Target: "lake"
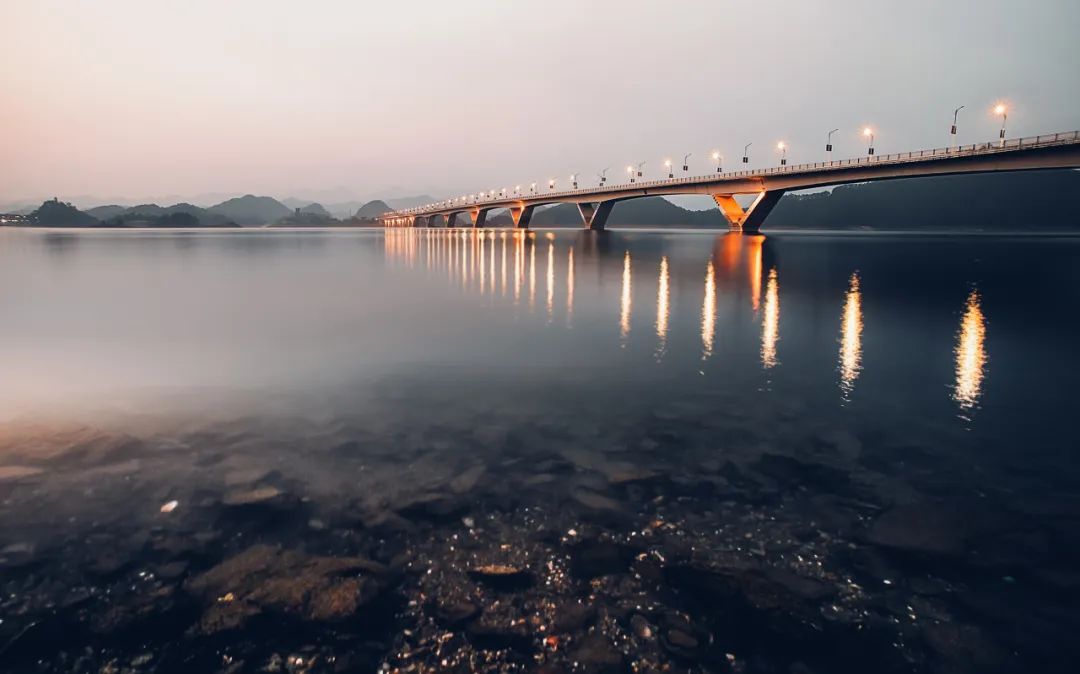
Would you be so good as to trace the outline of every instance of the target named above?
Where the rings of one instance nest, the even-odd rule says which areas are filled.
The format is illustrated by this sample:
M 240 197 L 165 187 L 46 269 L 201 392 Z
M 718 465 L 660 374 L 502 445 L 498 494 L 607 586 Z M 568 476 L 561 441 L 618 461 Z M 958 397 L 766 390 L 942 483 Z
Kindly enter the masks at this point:
M 16 672 L 613 672 L 636 671 L 773 673 L 1072 671 L 1080 651 L 1080 474 L 1073 419 L 1080 379 L 1080 237 L 771 232 L 758 236 L 699 231 L 391 230 L 95 231 L 0 229 L 0 670 Z

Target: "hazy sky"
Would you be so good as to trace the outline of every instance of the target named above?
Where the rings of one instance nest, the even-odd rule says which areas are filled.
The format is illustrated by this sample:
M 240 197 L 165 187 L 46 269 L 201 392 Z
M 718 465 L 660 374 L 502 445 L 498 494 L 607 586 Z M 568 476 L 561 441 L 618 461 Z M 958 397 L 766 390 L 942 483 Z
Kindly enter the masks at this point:
M 733 166 L 748 141 L 754 166 L 776 162 L 775 142 L 787 140 L 791 163 L 820 159 L 827 130 L 838 127 L 837 155 L 864 154 L 859 128 L 874 125 L 879 153 L 945 145 L 953 108 L 961 104 L 960 141 L 994 139 L 998 123 L 988 111 L 998 98 L 1010 102 L 1009 136 L 1080 129 L 1080 0 L 761 1 L 513 0 L 399 1 L 159 0 L 1 0 L 0 14 L 0 199 L 92 194 L 129 196 L 245 192 L 287 197 L 340 186 L 360 197 L 383 193 L 451 195 L 595 171 L 606 166 L 619 178 L 628 163 L 647 160 L 654 175 L 664 157 L 693 152 L 693 168 L 704 173 L 708 151 L 719 147 Z

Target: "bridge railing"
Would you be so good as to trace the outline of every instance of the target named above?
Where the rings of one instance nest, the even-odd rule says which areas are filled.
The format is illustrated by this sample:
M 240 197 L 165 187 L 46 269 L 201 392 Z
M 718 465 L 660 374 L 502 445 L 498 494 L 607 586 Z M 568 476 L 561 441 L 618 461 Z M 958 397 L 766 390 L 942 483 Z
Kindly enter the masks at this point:
M 577 196 L 593 193 L 604 194 L 617 187 L 625 189 L 638 189 L 685 184 L 704 184 L 734 179 L 821 170 L 840 169 L 856 166 L 895 164 L 921 160 L 947 159 L 995 154 L 1025 149 L 1080 142 L 1080 131 L 1074 131 L 956 146 L 952 148 L 940 148 L 799 164 L 704 175 L 634 182 L 618 183 L 606 188 L 585 188 L 485 199 L 463 204 L 459 207 L 464 210 L 479 206 L 489 207 L 512 204 L 522 197 L 533 199 L 540 197 L 556 200 L 562 197 Z M 385 217 L 398 217 L 443 212 L 448 210 L 447 206 L 431 205 L 388 214 Z

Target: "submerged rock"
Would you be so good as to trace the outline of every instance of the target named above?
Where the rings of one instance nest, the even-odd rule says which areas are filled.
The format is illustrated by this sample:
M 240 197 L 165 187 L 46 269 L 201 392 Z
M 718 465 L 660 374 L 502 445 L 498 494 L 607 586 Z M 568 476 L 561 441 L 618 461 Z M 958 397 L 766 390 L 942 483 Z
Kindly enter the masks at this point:
M 464 494 L 470 491 L 475 487 L 486 472 L 486 467 L 483 465 L 476 465 L 453 478 L 449 485 L 452 492 L 456 494 Z
M 282 495 L 280 490 L 271 486 L 264 486 L 249 490 L 235 491 L 227 493 L 223 499 L 223 504 L 231 506 L 236 506 L 253 505 L 268 502 Z
M 615 500 L 592 491 L 581 489 L 577 489 L 572 494 L 573 498 L 579 503 L 587 507 L 595 510 L 620 512 L 624 509 L 621 504 Z
M 961 556 L 966 549 L 963 524 L 958 516 L 947 510 L 925 503 L 895 507 L 879 517 L 873 524 L 866 536 L 867 542 L 883 547 L 911 553 L 942 556 Z
M 468 575 L 474 580 L 499 590 L 508 591 L 523 589 L 533 584 L 533 578 L 528 570 L 508 565 L 491 564 L 474 567 L 468 571 Z
M 266 545 L 256 545 L 189 580 L 184 588 L 201 599 L 206 607 L 198 629 L 207 634 L 242 626 L 251 616 L 266 612 L 277 612 L 313 621 L 339 621 L 354 615 L 360 607 L 372 600 L 383 589 L 380 577 L 386 572 L 383 566 L 365 558 L 353 557 L 319 557 Z

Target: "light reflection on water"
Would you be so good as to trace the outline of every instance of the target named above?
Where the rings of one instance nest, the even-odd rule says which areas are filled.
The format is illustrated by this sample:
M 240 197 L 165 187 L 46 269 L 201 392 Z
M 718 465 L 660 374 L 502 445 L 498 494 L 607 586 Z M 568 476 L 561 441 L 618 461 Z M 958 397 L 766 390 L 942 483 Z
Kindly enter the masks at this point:
M 667 346 L 670 295 L 668 261 L 666 256 L 661 257 L 659 275 L 657 285 L 656 322 L 657 343 L 656 356 L 657 360 L 663 359 Z
M 848 290 L 846 294 L 841 325 L 840 370 L 841 379 L 840 383 L 845 399 L 849 398 L 854 388 L 855 381 L 858 377 L 861 366 L 861 340 L 863 325 L 858 273 L 854 272 L 850 277 Z
M 774 267 L 769 273 L 766 289 L 765 305 L 761 331 L 761 359 L 763 366 L 767 369 L 777 366 L 777 342 L 779 338 L 779 319 L 780 315 L 778 277 L 777 271 Z
M 706 360 L 712 353 L 715 331 L 716 309 L 716 293 L 715 272 L 712 258 L 710 258 L 706 271 L 705 288 L 702 311 L 702 360 Z
M 981 395 L 986 366 L 987 356 L 985 349 L 986 323 L 980 304 L 980 299 L 977 291 L 972 290 L 967 297 L 955 348 L 956 378 L 954 389 L 954 398 L 965 413 L 976 406 Z
M 631 325 L 632 299 L 632 279 L 631 256 L 629 251 L 626 251 L 624 256 L 622 276 L 622 288 L 620 300 L 620 318 L 619 322 L 622 345 L 624 347 L 629 336 Z

